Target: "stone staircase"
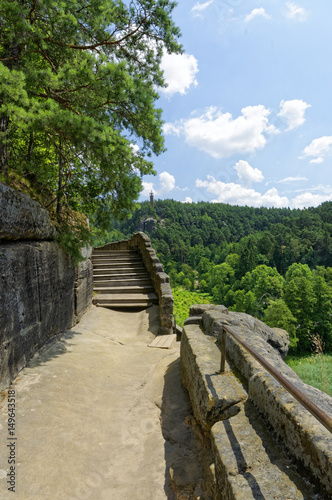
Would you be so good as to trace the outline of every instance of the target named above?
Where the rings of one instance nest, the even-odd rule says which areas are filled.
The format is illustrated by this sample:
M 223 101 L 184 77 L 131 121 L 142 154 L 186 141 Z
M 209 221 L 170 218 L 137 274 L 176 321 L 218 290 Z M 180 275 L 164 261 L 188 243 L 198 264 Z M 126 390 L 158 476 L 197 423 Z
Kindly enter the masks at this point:
M 158 298 L 154 291 L 153 285 L 147 272 L 139 253 L 131 250 L 108 250 L 95 248 L 92 254 L 94 289 L 93 305 L 120 309 L 137 308 L 146 308 L 153 304 L 158 304 Z

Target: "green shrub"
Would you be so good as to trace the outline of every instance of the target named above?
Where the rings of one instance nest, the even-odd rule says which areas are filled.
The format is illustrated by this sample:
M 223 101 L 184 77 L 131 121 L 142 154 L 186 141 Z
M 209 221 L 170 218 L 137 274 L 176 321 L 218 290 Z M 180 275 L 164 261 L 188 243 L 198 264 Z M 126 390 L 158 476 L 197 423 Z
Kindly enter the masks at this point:
M 184 322 L 189 316 L 189 310 L 191 305 L 198 304 L 204 304 L 215 303 L 210 295 L 206 293 L 195 292 L 191 292 L 180 287 L 173 288 L 174 306 L 174 313 L 176 317 L 176 322 L 179 326 L 183 326 Z

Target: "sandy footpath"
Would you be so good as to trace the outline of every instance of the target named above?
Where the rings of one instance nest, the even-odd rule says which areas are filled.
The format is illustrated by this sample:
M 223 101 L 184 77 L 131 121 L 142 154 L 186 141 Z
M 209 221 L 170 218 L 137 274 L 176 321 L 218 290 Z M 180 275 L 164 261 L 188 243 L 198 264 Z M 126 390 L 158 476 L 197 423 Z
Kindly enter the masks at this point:
M 15 440 L 9 437 L 7 419 L 8 395 L 3 393 L 0 408 L 0 499 L 31 500 L 156 500 L 175 497 L 169 485 L 169 466 L 181 462 L 181 454 L 191 457 L 192 432 L 185 420 L 190 411 L 187 397 L 181 386 L 179 372 L 179 342 L 170 350 L 148 348 L 158 329 L 158 307 L 154 306 L 144 311 L 123 313 L 92 306 L 77 325 L 50 347 L 39 353 L 19 375 L 12 387 L 15 391 Z M 15 458 L 15 493 L 8 490 L 8 458 Z

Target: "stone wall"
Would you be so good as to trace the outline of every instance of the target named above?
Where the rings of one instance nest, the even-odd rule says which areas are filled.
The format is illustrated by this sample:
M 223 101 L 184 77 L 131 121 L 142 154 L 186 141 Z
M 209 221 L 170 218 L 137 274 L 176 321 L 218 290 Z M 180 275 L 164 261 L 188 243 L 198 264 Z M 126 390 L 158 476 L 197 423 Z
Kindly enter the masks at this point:
M 85 259 L 75 268 L 58 243 L 53 241 L 56 231 L 46 210 L 23 193 L 18 192 L 0 183 L 0 389 L 7 387 L 20 370 L 25 366 L 34 353 L 52 338 L 75 324 L 80 319 L 87 307 L 91 304 L 93 289 L 91 250 L 83 250 Z
M 162 334 L 168 334 L 172 333 L 173 327 L 173 296 L 170 284 L 169 276 L 165 273 L 163 267 L 158 258 L 155 251 L 152 247 L 149 237 L 144 232 L 136 232 L 130 239 L 117 242 L 110 243 L 100 248 L 111 250 L 135 250 L 139 252 L 152 281 L 154 286 L 155 292 L 158 296 L 159 302 L 160 328 L 158 333 Z
M 181 342 L 181 362 L 183 382 L 189 393 L 195 416 L 203 429 L 210 437 L 214 451 L 217 482 L 222 489 L 232 489 L 233 493 L 222 498 L 239 498 L 234 492 L 248 486 L 248 473 L 258 482 L 262 469 L 264 449 L 274 456 L 267 459 L 263 468 L 271 467 L 271 474 L 279 474 L 281 470 L 287 472 L 286 485 L 293 467 L 278 456 L 275 451 L 278 445 L 300 466 L 300 476 L 309 477 L 322 487 L 322 495 L 314 498 L 325 498 L 324 494 L 332 495 L 332 434 L 321 424 L 299 403 L 249 354 L 228 334 L 226 338 L 227 358 L 227 369 L 224 375 L 220 375 L 220 338 L 223 325 L 227 325 L 328 415 L 332 415 L 332 398 L 317 389 L 306 384 L 284 363 L 283 358 L 287 352 L 287 334 L 283 331 L 272 329 L 260 321 L 246 314 L 230 312 L 223 306 L 202 305 L 192 307 L 190 312 L 192 316 L 184 327 Z M 258 440 L 267 443 L 273 437 L 279 445 L 269 443 L 259 451 Z M 262 426 L 268 431 L 267 436 L 257 429 Z M 296 494 L 289 498 L 307 498 Z M 244 455 L 246 467 L 241 469 Z M 275 461 L 280 469 L 275 470 Z M 250 449 L 255 448 L 254 455 Z

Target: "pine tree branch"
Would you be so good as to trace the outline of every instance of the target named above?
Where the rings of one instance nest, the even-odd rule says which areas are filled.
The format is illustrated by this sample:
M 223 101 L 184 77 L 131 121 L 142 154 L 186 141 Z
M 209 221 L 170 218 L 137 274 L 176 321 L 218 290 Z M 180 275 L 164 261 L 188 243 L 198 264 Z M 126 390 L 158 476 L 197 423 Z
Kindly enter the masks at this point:
M 44 39 L 44 41 L 55 44 L 60 46 L 74 49 L 79 50 L 94 50 L 102 46 L 111 46 L 120 45 L 124 41 L 138 33 L 140 29 L 145 23 L 147 19 L 147 15 L 134 30 L 121 38 L 117 40 L 110 40 L 111 36 L 104 40 L 95 44 L 91 45 L 84 45 L 68 44 L 64 42 L 61 42 L 57 40 L 54 40 L 48 37 Z

